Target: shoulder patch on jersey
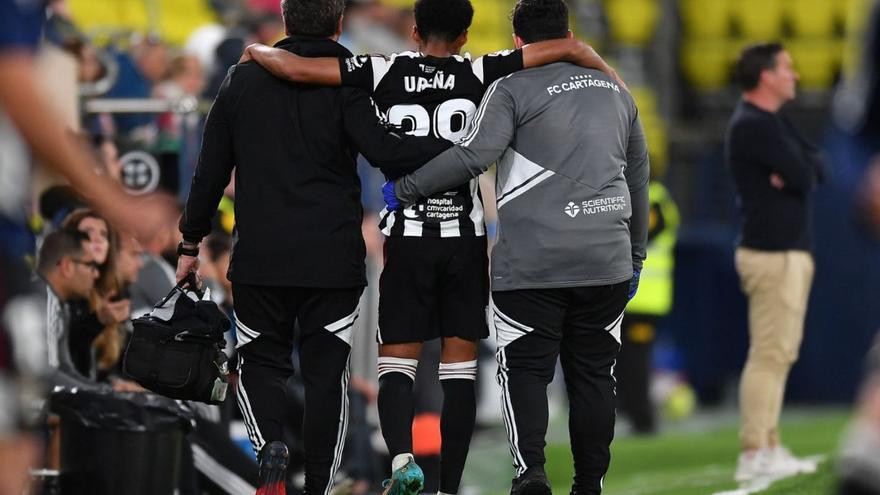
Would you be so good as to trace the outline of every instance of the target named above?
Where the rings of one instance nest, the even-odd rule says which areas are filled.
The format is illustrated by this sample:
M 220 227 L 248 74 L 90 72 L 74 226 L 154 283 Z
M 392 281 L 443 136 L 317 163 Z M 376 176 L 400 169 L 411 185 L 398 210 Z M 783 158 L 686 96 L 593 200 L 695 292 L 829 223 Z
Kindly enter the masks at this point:
M 359 55 L 344 59 L 346 72 L 350 73 L 355 71 L 361 68 L 371 59 L 371 55 Z
M 505 56 L 510 54 L 514 52 L 516 50 L 507 49 L 503 49 L 505 50 L 501 50 L 494 52 L 488 53 L 484 56 Z

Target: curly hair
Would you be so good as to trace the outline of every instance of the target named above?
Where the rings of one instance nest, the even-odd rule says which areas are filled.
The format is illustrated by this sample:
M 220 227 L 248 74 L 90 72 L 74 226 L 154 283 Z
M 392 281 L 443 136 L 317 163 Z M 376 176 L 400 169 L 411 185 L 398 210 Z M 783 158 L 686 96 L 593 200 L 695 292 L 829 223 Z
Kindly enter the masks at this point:
M 470 0 L 416 0 L 414 7 L 414 14 L 417 31 L 423 40 L 438 40 L 448 42 L 452 42 L 470 27 L 474 13 Z

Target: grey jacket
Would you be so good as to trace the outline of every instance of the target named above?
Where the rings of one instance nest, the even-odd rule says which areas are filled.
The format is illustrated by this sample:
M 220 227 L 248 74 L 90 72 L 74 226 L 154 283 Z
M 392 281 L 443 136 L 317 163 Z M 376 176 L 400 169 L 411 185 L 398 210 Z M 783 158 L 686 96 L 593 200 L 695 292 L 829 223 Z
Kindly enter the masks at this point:
M 649 165 L 646 142 L 633 98 L 602 72 L 557 62 L 547 66 L 521 71 L 496 81 L 486 92 L 468 136 L 458 145 L 446 151 L 414 173 L 400 179 L 395 186 L 396 196 L 405 203 L 454 187 L 486 171 L 497 159 L 498 238 L 492 254 L 492 289 L 498 291 L 525 289 L 608 285 L 628 280 L 645 259 L 649 207 L 648 196 Z
M 71 357 L 69 340 L 70 332 L 70 312 L 69 305 L 60 299 L 48 283 L 46 284 L 47 302 L 46 306 L 47 312 L 47 340 L 48 362 L 50 368 L 49 383 L 53 388 L 61 386 L 68 388 L 78 388 L 88 390 L 108 390 L 112 387 L 106 384 L 99 383 L 80 374 L 77 370 Z

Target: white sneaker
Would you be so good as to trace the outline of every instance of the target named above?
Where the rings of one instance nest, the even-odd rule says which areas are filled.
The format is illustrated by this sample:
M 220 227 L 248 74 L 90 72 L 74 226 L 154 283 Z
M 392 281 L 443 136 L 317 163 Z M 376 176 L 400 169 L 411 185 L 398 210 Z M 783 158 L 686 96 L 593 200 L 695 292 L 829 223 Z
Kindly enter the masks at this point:
M 786 476 L 805 473 L 814 473 L 817 469 L 817 463 L 813 461 L 797 458 L 784 446 L 778 445 L 775 447 L 767 449 L 768 470 L 772 476 Z
M 751 481 L 758 478 L 768 476 L 769 455 L 767 449 L 760 449 L 747 452 L 742 452 L 739 456 L 737 464 L 737 468 L 734 475 L 734 480 L 738 482 L 744 482 Z

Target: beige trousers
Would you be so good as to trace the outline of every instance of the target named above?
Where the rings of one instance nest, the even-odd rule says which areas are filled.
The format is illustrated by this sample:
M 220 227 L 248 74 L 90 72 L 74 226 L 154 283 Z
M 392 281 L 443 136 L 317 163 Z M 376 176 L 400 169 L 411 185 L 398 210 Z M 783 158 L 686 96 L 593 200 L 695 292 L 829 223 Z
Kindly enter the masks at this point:
M 792 364 L 796 361 L 802 339 L 804 319 L 814 272 L 814 263 L 811 255 L 804 251 L 762 251 L 738 247 L 735 256 L 735 264 L 740 277 L 742 289 L 748 300 L 750 346 L 740 385 L 741 429 L 740 433 L 741 449 L 748 450 L 777 445 L 780 439 L 778 427 L 787 377 Z

